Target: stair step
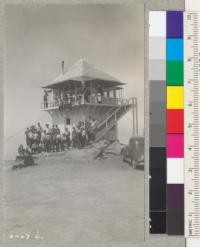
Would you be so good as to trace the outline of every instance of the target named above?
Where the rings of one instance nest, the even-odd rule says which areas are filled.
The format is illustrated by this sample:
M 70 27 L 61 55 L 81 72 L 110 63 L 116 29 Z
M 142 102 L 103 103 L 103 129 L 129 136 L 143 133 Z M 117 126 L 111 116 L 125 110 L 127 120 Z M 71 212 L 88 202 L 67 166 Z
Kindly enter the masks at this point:
M 96 136 L 95 141 L 99 141 L 108 131 L 114 127 L 117 123 L 130 109 L 132 105 L 133 104 L 128 104 L 130 105 L 123 105 L 119 108 L 117 109 L 112 113 L 104 120 L 97 126 L 98 133 L 97 131 Z

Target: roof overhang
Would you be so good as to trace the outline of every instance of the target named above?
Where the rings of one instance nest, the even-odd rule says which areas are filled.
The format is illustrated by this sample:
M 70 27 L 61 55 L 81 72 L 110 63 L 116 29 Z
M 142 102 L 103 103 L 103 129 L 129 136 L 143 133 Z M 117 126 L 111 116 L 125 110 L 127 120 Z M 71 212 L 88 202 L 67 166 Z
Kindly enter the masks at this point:
M 111 87 L 116 87 L 121 86 L 126 84 L 124 83 L 114 81 L 110 81 L 98 79 L 88 78 L 83 78 L 80 80 L 76 78 L 72 79 L 74 80 L 70 80 L 58 82 L 47 85 L 42 87 L 42 88 L 47 89 L 53 89 L 65 87 L 68 85 L 78 83 L 76 84 L 80 84 L 84 81 L 87 85 L 87 83 L 101 83 L 105 86 L 104 87 L 110 88 Z
M 77 82 L 79 83 L 84 81 L 86 83 L 90 81 L 95 82 L 99 82 L 104 83 L 104 86 L 109 87 L 123 85 L 125 84 L 121 82 L 112 76 L 101 70 L 97 68 L 83 59 L 80 59 L 79 61 L 72 66 L 65 72 L 64 72 L 57 77 L 49 84 L 42 87 L 43 88 L 56 88 L 63 87 L 69 83 L 73 83 Z

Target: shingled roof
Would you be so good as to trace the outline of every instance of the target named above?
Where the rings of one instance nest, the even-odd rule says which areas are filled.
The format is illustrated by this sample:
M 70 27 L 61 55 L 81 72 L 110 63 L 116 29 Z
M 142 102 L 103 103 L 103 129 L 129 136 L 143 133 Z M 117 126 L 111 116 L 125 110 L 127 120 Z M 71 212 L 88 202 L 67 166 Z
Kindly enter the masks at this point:
M 111 84 L 112 85 L 124 85 L 124 83 L 120 82 L 120 81 L 92 65 L 83 59 L 81 59 L 69 68 L 66 72 L 61 74 L 53 80 L 50 84 L 43 86 L 43 88 L 53 88 L 57 86 L 62 85 L 68 82 L 69 81 L 91 81 L 98 80 L 106 82 Z

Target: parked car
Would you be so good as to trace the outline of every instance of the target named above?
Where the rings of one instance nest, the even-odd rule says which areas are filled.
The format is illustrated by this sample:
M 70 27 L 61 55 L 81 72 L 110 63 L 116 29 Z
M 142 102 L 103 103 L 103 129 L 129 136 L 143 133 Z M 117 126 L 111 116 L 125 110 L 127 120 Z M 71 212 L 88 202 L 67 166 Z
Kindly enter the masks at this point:
M 129 144 L 123 148 L 121 152 L 123 159 L 124 162 L 128 162 L 134 169 L 140 169 L 144 170 L 144 137 L 131 137 L 129 141 Z

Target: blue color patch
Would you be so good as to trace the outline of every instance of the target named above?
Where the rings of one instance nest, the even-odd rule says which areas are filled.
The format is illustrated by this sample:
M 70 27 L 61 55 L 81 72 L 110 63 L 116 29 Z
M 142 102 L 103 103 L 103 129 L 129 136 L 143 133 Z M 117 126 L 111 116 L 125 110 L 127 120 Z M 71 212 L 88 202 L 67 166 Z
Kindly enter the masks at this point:
M 166 54 L 168 62 L 169 61 L 183 61 L 183 39 L 167 39 L 167 54 Z

